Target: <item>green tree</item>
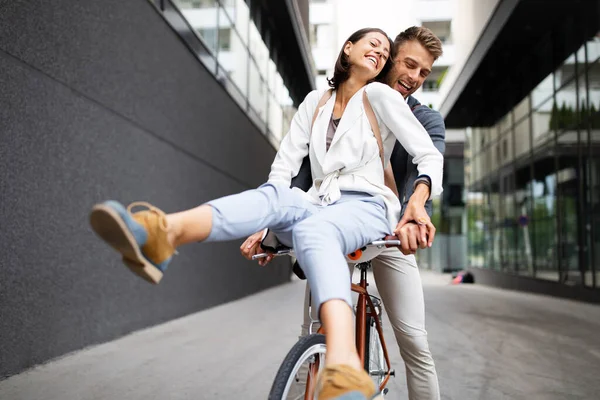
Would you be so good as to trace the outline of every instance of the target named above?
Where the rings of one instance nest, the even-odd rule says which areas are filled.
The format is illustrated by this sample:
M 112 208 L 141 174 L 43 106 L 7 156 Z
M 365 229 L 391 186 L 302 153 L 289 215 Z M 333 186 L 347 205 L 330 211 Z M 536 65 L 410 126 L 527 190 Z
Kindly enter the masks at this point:
M 556 102 L 554 101 L 553 103 L 549 125 L 549 129 L 552 131 L 558 129 L 559 110 L 558 109 Z
M 584 130 L 587 128 L 588 122 L 588 113 L 585 100 L 582 100 L 581 105 L 579 112 L 579 124 L 580 128 Z
M 566 102 L 563 102 L 558 114 L 558 121 L 557 126 L 560 131 L 566 127 L 566 123 L 568 111 L 566 106 Z

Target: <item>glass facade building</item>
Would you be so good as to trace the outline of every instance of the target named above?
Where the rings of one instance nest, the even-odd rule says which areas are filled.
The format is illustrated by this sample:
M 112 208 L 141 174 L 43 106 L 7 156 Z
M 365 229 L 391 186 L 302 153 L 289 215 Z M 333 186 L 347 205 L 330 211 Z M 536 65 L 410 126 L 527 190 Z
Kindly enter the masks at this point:
M 506 115 L 490 128 L 472 128 L 468 130 L 466 166 L 468 225 L 468 256 L 470 265 L 562 282 L 600 288 L 600 166 L 600 36 L 596 35 L 585 42 Z
M 477 275 L 491 277 L 512 287 L 553 282 L 548 293 L 571 290 L 571 296 L 600 289 L 600 29 L 597 2 L 553 2 L 546 25 L 532 21 L 531 11 L 543 2 L 527 0 L 498 17 L 501 4 L 482 34 L 479 42 L 484 40 L 494 20 L 504 19 L 506 25 L 496 33 L 496 40 L 489 45 L 473 75 L 465 83 L 453 106 L 445 109 L 446 126 L 466 128 L 465 159 L 465 200 L 467 205 L 468 265 Z M 529 40 L 534 31 L 537 40 Z M 472 56 L 477 58 L 477 44 Z

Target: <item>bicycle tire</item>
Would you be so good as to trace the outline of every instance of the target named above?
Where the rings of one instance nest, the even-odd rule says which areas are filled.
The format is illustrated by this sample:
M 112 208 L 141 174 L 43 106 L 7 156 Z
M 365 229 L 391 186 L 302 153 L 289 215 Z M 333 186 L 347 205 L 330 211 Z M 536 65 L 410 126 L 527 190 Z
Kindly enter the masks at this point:
M 275 377 L 268 399 L 271 400 L 284 400 L 291 387 L 295 382 L 295 375 L 306 359 L 312 354 L 321 354 L 320 351 L 325 351 L 325 336 L 321 334 L 312 334 L 300 338 L 296 344 L 292 347 L 284 359 Z
M 364 368 L 373 380 L 378 388 L 385 378 L 384 372 L 387 368 L 379 335 L 376 326 L 374 317 L 368 317 L 366 326 L 365 339 L 365 349 Z

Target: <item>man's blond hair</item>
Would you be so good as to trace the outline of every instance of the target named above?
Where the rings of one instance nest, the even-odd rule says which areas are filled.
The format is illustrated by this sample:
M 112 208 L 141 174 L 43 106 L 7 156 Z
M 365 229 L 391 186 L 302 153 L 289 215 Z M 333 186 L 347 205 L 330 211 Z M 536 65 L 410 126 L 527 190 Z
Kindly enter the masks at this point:
M 397 53 L 401 46 L 408 41 L 416 41 L 422 45 L 434 58 L 434 61 L 438 59 L 443 53 L 441 41 L 429 28 L 413 26 L 398 34 L 394 41 L 394 47 Z

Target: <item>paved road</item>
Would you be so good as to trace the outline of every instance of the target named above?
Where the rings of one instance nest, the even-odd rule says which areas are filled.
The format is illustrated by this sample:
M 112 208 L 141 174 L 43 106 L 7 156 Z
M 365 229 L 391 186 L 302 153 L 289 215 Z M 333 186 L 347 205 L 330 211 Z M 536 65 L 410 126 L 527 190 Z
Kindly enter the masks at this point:
M 86 349 L 0 382 L 0 400 L 89 400 L 96 399 L 159 400 L 200 399 L 265 399 L 279 362 L 296 339 L 300 326 L 303 283 L 296 281 L 247 298 L 132 334 L 119 340 Z M 526 399 L 600 399 L 600 306 L 473 285 L 448 286 L 449 276 L 423 272 L 430 346 L 437 364 L 443 399 L 461 400 Z M 407 399 L 399 352 L 393 343 L 392 360 L 399 374 L 390 384 L 390 399 Z M 394 337 L 387 323 L 387 338 Z

